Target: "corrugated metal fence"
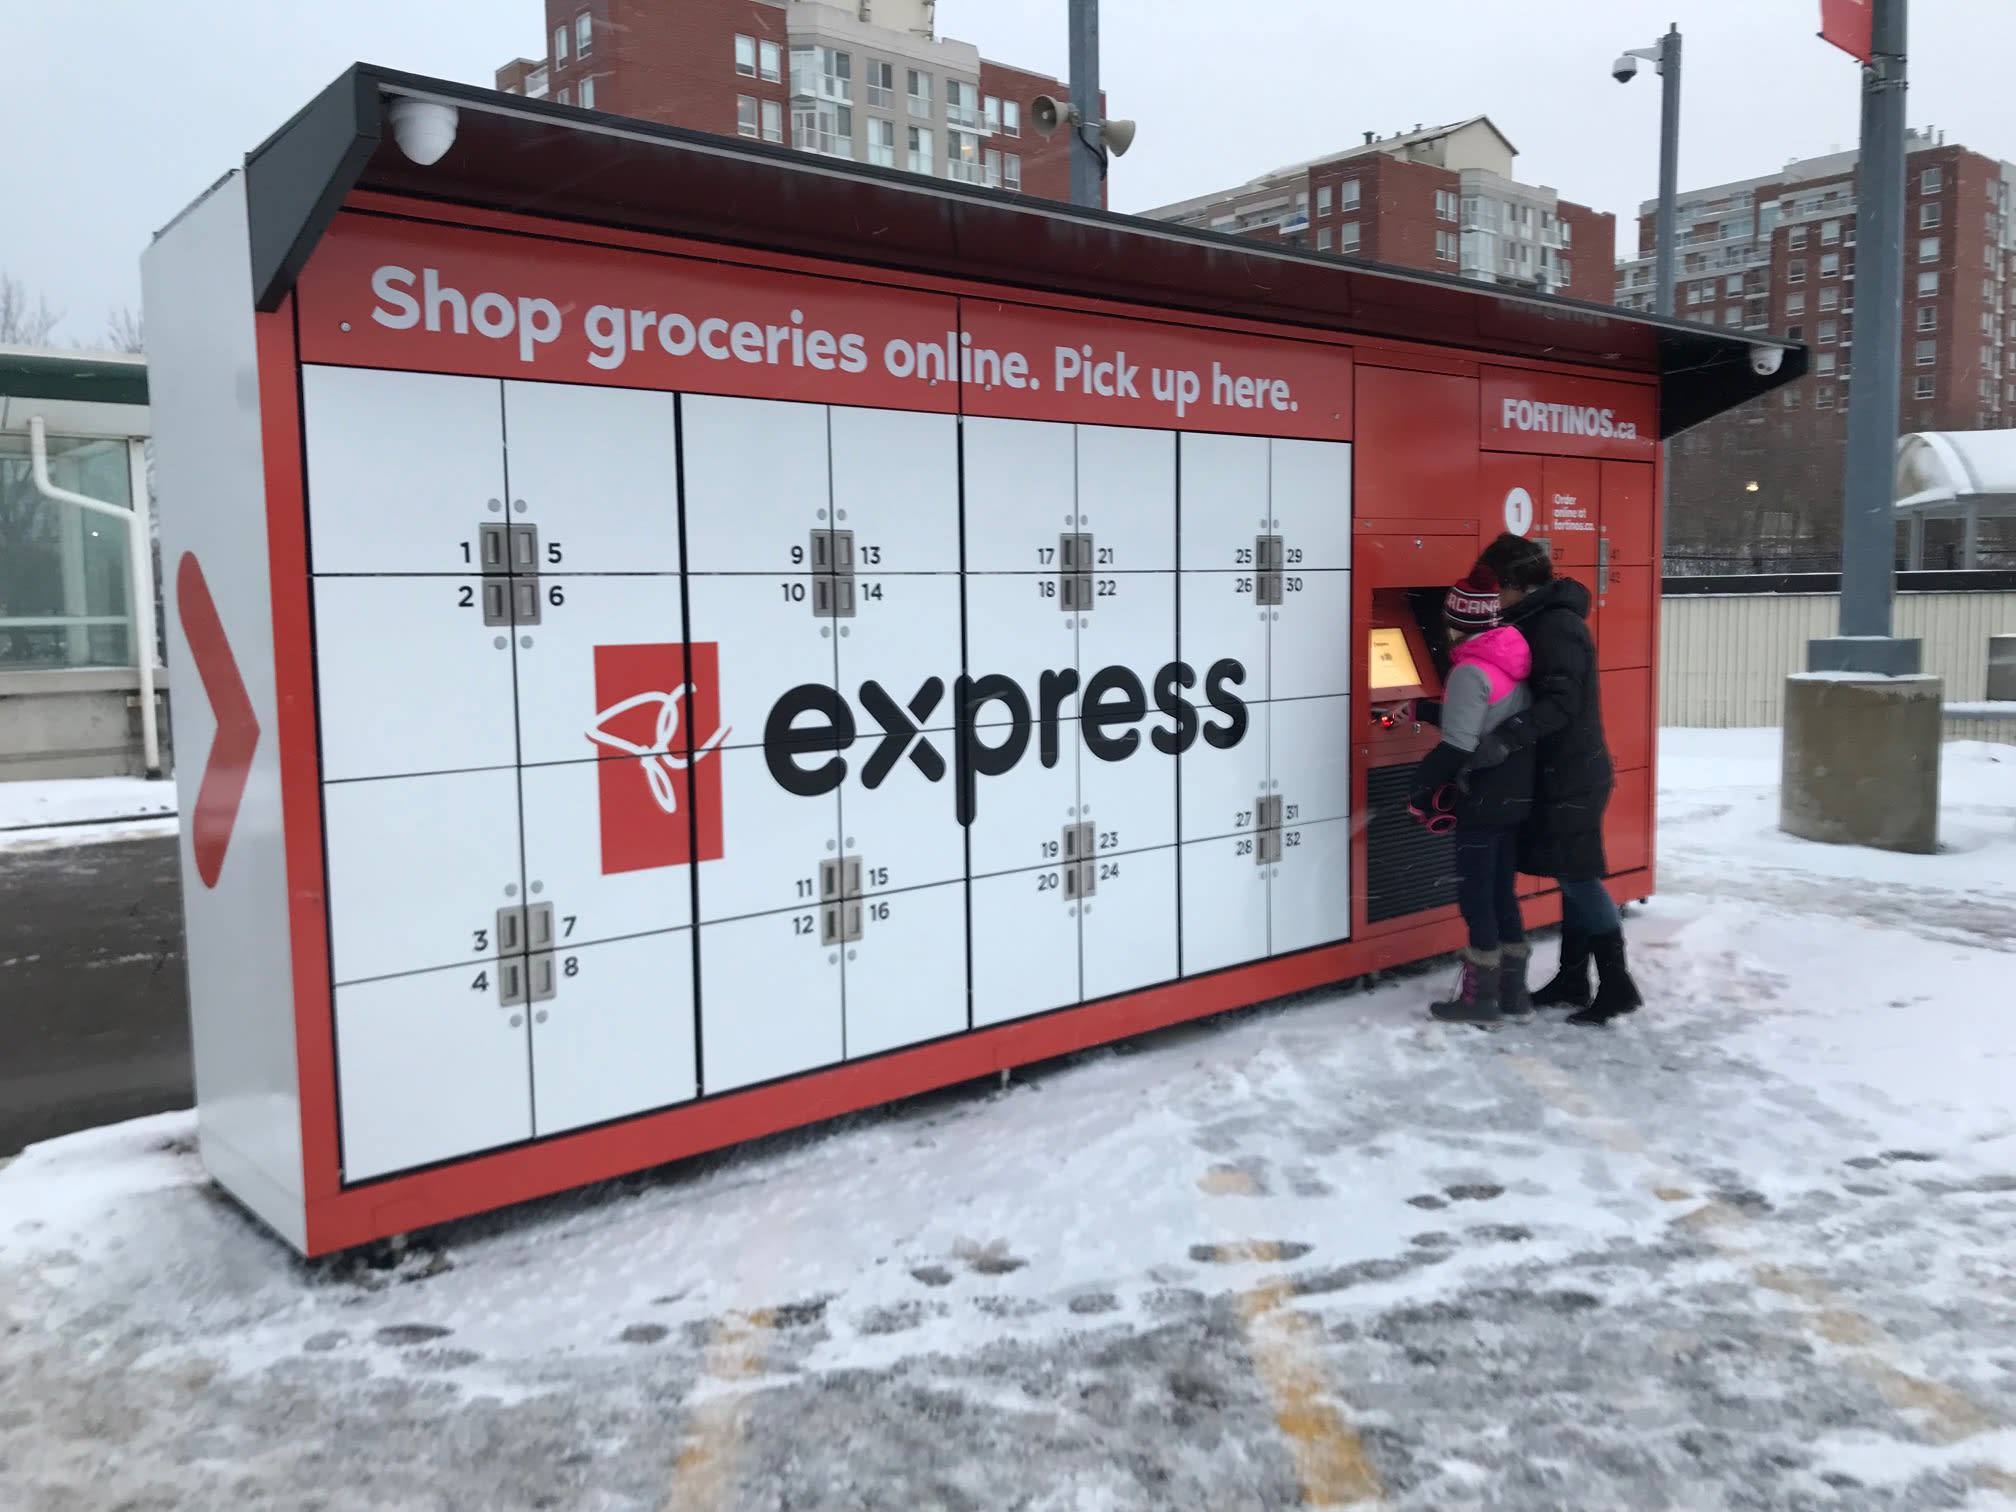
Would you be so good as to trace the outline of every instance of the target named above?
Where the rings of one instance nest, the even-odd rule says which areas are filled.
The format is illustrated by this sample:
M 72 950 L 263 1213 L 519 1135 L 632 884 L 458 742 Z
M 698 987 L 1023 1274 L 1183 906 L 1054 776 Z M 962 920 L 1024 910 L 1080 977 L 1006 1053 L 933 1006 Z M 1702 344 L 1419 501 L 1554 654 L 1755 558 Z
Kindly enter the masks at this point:
M 1660 721 L 1663 726 L 1726 728 L 1772 726 L 1782 723 L 1783 683 L 1787 674 L 1804 668 L 1808 640 L 1836 634 L 1839 615 L 1838 593 L 1671 594 L 1662 599 Z M 1924 671 L 1943 677 L 1948 702 L 1978 701 L 1984 697 L 1989 636 L 2016 633 L 2016 591 L 1993 592 L 1903 592 L 1896 599 L 1895 633 L 1924 641 Z

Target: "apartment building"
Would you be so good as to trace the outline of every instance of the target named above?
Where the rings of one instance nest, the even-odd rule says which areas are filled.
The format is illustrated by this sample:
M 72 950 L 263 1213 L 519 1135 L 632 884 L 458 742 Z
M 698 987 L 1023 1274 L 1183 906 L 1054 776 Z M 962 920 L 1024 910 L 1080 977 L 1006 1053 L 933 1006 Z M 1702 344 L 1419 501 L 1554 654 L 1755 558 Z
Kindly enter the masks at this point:
M 1030 103 L 1039 93 L 1063 97 L 1067 86 L 1048 75 L 983 59 L 974 45 L 937 35 L 934 0 L 861 0 L 848 4 L 789 0 L 545 0 L 545 56 L 516 59 L 495 71 L 498 89 L 585 108 L 796 148 L 802 151 L 1059 200 L 1069 199 L 1068 140 L 1062 135 L 1046 140 L 1028 129 Z
M 1146 211 L 1153 218 L 1494 283 L 1608 303 L 1615 250 L 1615 217 L 1563 200 L 1550 188 L 1523 183 L 1514 176 L 1517 150 L 1487 116 L 1383 137 L 1369 131 L 1358 146 L 1273 171 L 1243 185 Z

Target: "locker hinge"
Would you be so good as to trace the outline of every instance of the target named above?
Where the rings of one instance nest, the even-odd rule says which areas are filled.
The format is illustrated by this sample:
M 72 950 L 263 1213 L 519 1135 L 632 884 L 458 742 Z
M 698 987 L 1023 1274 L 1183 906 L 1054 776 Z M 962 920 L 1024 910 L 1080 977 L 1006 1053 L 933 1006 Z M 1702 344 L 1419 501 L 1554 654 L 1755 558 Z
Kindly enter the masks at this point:
M 1607 536 L 1600 536 L 1598 542 L 1598 560 L 1597 589 L 1599 597 L 1607 592 L 1609 581 L 1610 542 Z
M 850 530 L 813 530 L 810 535 L 810 558 L 812 573 L 812 611 L 815 618 L 852 618 L 856 613 L 856 598 L 854 533 Z
M 1081 532 L 1060 533 L 1058 552 L 1060 609 L 1067 613 L 1090 611 L 1094 606 L 1094 587 L 1091 575 L 1094 563 L 1094 540 L 1092 534 Z

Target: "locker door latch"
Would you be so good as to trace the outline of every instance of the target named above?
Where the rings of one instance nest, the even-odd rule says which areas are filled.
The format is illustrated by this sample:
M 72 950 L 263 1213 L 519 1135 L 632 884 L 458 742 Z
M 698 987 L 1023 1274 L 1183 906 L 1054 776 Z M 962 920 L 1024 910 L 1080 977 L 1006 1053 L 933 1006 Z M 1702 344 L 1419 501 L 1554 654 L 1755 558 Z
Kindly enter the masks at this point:
M 541 558 L 536 524 L 484 522 L 478 528 L 480 568 L 485 580 L 482 585 L 483 622 L 486 627 L 528 626 L 540 623 L 539 567 Z
M 862 902 L 863 864 L 860 856 L 844 856 L 822 861 L 820 865 L 820 925 L 822 946 L 859 942 L 863 936 L 864 907 Z
M 1094 581 L 1092 574 L 1095 555 L 1093 534 L 1081 532 L 1060 533 L 1058 552 L 1060 609 L 1067 613 L 1088 612 L 1095 607 Z
M 1599 597 L 1607 593 L 1610 580 L 1610 541 L 1607 535 L 1599 537 L 1597 545 L 1598 555 L 1597 589 Z
M 1257 800 L 1255 813 L 1256 829 L 1255 857 L 1257 866 L 1277 865 L 1282 857 L 1282 829 L 1284 801 L 1280 795 L 1263 795 Z
M 499 954 L 498 973 L 500 1005 L 510 1006 L 547 1001 L 557 995 L 557 973 L 554 905 L 549 902 L 530 905 L 512 905 L 496 911 L 494 936 Z
M 1061 844 L 1063 860 L 1063 894 L 1066 901 L 1075 901 L 1093 896 L 1097 890 L 1097 864 L 1095 856 L 1096 831 L 1093 822 L 1085 822 L 1063 826 Z
M 812 573 L 812 611 L 815 618 L 850 618 L 856 615 L 856 593 L 854 533 L 850 530 L 813 530 L 810 535 L 810 561 Z
M 1255 554 L 1255 580 L 1256 602 L 1262 606 L 1279 606 L 1283 601 L 1285 553 L 1284 538 L 1278 535 L 1261 535 L 1256 537 Z

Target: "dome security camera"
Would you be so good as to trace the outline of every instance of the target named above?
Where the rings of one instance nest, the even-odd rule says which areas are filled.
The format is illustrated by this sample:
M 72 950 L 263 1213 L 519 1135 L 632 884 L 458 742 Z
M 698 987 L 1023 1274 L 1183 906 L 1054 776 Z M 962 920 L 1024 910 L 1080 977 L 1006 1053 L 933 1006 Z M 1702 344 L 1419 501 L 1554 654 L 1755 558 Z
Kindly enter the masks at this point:
M 1617 58 L 1613 64 L 1612 70 L 1613 78 L 1621 84 L 1629 83 L 1639 72 L 1639 62 L 1635 57 L 1625 54 Z
M 411 161 L 420 166 L 430 166 L 438 162 L 452 147 L 456 139 L 459 115 L 455 106 L 403 97 L 390 104 L 388 115 L 395 140 L 402 151 Z
M 1750 364 L 1753 372 L 1762 377 L 1775 376 L 1780 370 L 1784 356 L 1783 350 L 1777 347 L 1753 346 L 1750 350 Z

